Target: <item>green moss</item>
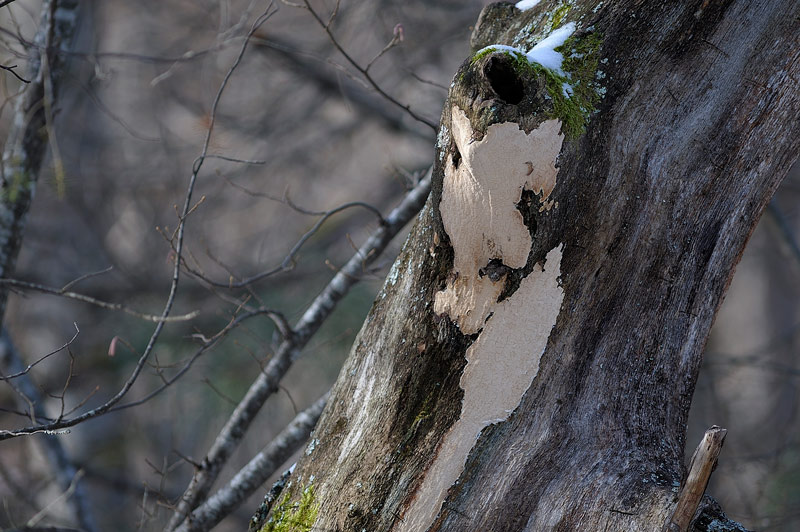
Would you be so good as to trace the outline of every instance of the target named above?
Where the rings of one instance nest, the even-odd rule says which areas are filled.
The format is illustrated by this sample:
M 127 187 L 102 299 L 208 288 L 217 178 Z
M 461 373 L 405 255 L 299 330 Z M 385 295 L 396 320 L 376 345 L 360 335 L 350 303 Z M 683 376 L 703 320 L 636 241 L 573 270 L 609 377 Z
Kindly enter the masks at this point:
M 3 192 L 4 192 L 4 198 L 11 203 L 16 203 L 22 194 L 30 195 L 33 182 L 25 171 L 20 169 L 13 172 L 13 175 L 11 181 Z
M 564 75 L 544 67 L 536 63 L 529 63 L 529 68 L 545 79 L 545 86 L 553 106 L 551 117 L 559 119 L 562 123 L 562 131 L 567 139 L 573 139 L 582 134 L 588 121 L 601 97 L 602 89 L 596 81 L 596 77 L 599 61 L 599 50 L 603 40 L 598 34 L 590 33 L 577 38 L 572 36 L 554 50 L 563 55 L 562 71 Z
M 565 3 L 560 6 L 553 11 L 550 26 L 552 30 L 559 28 L 562 24 L 567 14 L 570 10 L 570 6 Z
M 513 53 L 508 50 L 504 50 L 496 48 L 492 45 L 485 48 L 474 54 L 471 59 L 471 63 L 474 63 L 484 57 L 489 55 L 493 53 L 499 52 L 515 61 L 521 58 L 524 60 L 524 57 L 521 52 Z
M 259 532 L 307 532 L 311 531 L 319 513 L 319 505 L 316 500 L 313 484 L 309 484 L 303 491 L 299 501 L 291 504 L 292 492 L 287 492 L 280 502 L 275 508 L 270 519 L 261 528 Z
M 422 421 L 431 415 L 431 408 L 435 394 L 434 390 L 430 390 L 424 399 L 423 403 L 412 424 L 412 429 Z
M 599 51 L 602 44 L 602 37 L 594 33 L 589 33 L 579 37 L 570 37 L 559 47 L 555 49 L 563 55 L 562 69 L 566 75 L 566 79 L 562 78 L 557 88 L 555 81 L 548 80 L 548 92 L 553 99 L 554 109 L 554 114 L 562 120 L 564 133 L 569 138 L 578 136 L 585 130 L 585 126 L 601 97 L 601 88 L 596 80 L 599 61 Z M 565 96 L 562 90 L 563 82 L 567 82 L 571 88 L 570 96 Z M 552 77 L 561 78 L 556 73 Z

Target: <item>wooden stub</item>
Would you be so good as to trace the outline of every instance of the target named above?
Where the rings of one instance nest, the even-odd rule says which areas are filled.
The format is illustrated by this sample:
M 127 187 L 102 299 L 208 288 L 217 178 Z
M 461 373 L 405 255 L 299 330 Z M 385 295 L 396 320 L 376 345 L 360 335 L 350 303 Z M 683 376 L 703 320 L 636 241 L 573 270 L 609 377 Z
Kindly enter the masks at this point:
M 692 456 L 687 477 L 679 494 L 677 504 L 672 515 L 663 528 L 663 532 L 688 532 L 691 522 L 703 496 L 712 472 L 716 466 L 717 460 L 727 433 L 726 429 L 714 425 L 706 431 L 702 440 Z

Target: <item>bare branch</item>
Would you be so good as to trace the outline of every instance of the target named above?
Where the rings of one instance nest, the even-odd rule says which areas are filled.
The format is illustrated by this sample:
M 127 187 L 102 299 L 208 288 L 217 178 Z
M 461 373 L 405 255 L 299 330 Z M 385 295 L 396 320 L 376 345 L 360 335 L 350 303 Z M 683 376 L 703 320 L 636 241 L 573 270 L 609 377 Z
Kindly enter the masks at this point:
M 60 347 L 40 357 L 23 369 L 11 375 L 0 375 L 0 380 L 9 380 L 17 378 L 27 374 L 32 368 L 46 359 L 55 354 L 58 353 L 67 348 L 73 343 L 80 333 L 77 323 L 73 323 L 76 331 L 72 338 Z
M 63 288 L 59 289 L 39 284 L 13 279 L 0 279 L 0 286 L 7 286 L 19 289 L 29 290 L 84 302 L 109 310 L 121 311 L 144 320 L 158 323 L 167 322 L 175 322 L 188 321 L 195 318 L 199 315 L 199 311 L 194 311 L 187 314 L 176 316 L 160 316 L 144 313 L 137 311 L 118 303 L 110 303 L 82 294 L 67 291 Z M 80 278 L 67 284 L 68 287 L 81 280 Z
M 703 496 L 712 472 L 716 466 L 718 457 L 728 431 L 715 425 L 706 431 L 702 440 L 695 451 L 692 457 L 687 477 L 678 496 L 678 501 L 672 515 L 663 528 L 663 532 L 688 532 L 692 520 Z
M 46 0 L 41 7 L 41 23 L 34 39 L 35 46 L 29 49 L 28 68 L 32 81 L 16 101 L 13 124 L 8 134 L 3 156 L 2 175 L 0 181 L 0 244 L 0 277 L 8 277 L 13 270 L 21 244 L 24 226 L 33 197 L 35 185 L 39 177 L 51 131 L 47 110 L 53 107 L 59 91 L 63 70 L 58 51 L 68 49 L 78 18 L 78 2 L 74 0 Z M 0 289 L 0 319 L 4 313 L 9 290 Z
M 287 460 L 293 455 L 308 438 L 323 410 L 329 396 L 328 392 L 310 407 L 297 415 L 266 447 L 249 461 L 231 480 L 226 486 L 222 488 L 196 509 L 191 514 L 177 530 L 184 532 L 209 530 L 237 508 L 241 503 L 251 495 Z

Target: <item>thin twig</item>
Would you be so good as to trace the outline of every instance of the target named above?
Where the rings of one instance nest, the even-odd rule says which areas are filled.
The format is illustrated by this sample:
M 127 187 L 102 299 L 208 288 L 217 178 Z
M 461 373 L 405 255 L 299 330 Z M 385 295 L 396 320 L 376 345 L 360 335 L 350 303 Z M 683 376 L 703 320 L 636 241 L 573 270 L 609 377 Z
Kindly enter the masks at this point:
M 93 277 L 101 275 L 109 272 L 113 270 L 113 266 L 109 266 L 109 267 L 95 272 L 91 272 L 80 276 L 64 285 L 60 290 L 62 292 L 66 291 L 73 286 L 78 283 Z
M 5 70 L 9 72 L 14 75 L 17 79 L 24 83 L 29 84 L 31 80 L 28 80 L 22 77 L 18 74 L 17 74 L 15 70 L 17 67 L 17 65 L 5 66 L 7 65 L 0 65 L 0 69 Z M 2 4 L 0 7 L 1 7 L 6 4 Z M 13 1 L 15 0 L 10 0 Z
M 205 339 L 203 343 L 192 355 L 183 366 L 172 377 L 164 378 L 162 385 L 148 393 L 140 399 L 117 405 L 110 409 L 109 412 L 113 412 L 138 406 L 149 401 L 167 389 L 188 372 L 194 363 L 200 356 L 213 347 L 231 331 L 238 327 L 241 323 L 255 316 L 273 314 L 273 311 L 266 309 L 258 309 L 251 312 L 244 313 L 228 323 L 223 329 L 209 339 Z
M 404 110 L 414 119 L 430 127 L 435 131 L 438 129 L 437 124 L 427 119 L 416 114 L 407 104 L 403 104 L 387 93 L 383 89 L 372 77 L 366 68 L 360 66 L 341 45 L 332 33 L 330 26 L 323 21 L 321 17 L 313 8 L 310 4 L 309 0 L 304 0 L 305 7 L 312 15 L 318 23 L 325 31 L 334 46 L 345 58 L 369 83 L 378 93 L 390 102 Z
M 199 315 L 199 311 L 194 311 L 187 314 L 176 316 L 159 316 L 140 312 L 118 303 L 109 303 L 83 294 L 67 291 L 63 288 L 59 289 L 39 284 L 13 279 L 0 279 L 0 284 L 14 288 L 34 291 L 51 295 L 58 296 L 87 303 L 109 310 L 121 311 L 144 320 L 158 323 L 169 322 L 179 322 L 192 320 Z M 70 286 L 81 279 L 77 279 L 64 286 Z
M 364 69 L 365 72 L 369 71 L 373 64 L 379 59 L 387 52 L 391 49 L 398 45 L 402 40 L 396 33 L 388 44 L 371 60 L 369 62 Z
M 76 339 L 80 333 L 77 323 L 73 323 L 76 331 L 72 338 L 60 347 L 40 357 L 23 369 L 11 375 L 0 375 L 0 380 L 9 380 L 14 379 L 26 374 L 34 367 L 51 356 L 56 354 L 69 347 Z
M 323 91 L 346 102 L 348 106 L 352 104 L 364 111 L 365 118 L 372 118 L 380 121 L 383 126 L 393 130 L 405 132 L 422 139 L 431 140 L 431 135 L 427 131 L 423 131 L 416 127 L 412 127 L 399 115 L 392 112 L 379 102 L 358 90 L 348 84 L 344 84 L 342 76 L 366 90 L 371 90 L 370 85 L 357 74 L 330 58 L 322 57 L 310 52 L 300 49 L 292 43 L 278 40 L 272 35 L 270 39 L 254 39 L 254 44 L 274 52 L 290 70 L 312 81 Z M 330 66 L 343 76 L 333 75 L 328 73 L 328 69 L 320 68 L 321 65 Z
M 219 154 L 209 154 L 204 157 L 209 158 L 214 158 L 237 163 L 252 165 L 264 165 L 268 161 L 258 160 L 249 160 L 232 157 Z
M 211 286 L 230 289 L 247 287 L 254 283 L 279 273 L 289 271 L 294 268 L 296 256 L 309 239 L 313 237 L 329 218 L 345 210 L 358 207 L 366 209 L 374 213 L 382 225 L 386 223 L 380 211 L 376 207 L 364 202 L 349 202 L 327 211 L 311 211 L 298 206 L 286 195 L 281 199 L 268 194 L 251 191 L 228 180 L 231 185 L 242 190 L 247 194 L 260 197 L 265 197 L 271 200 L 283 203 L 289 206 L 294 210 L 303 214 L 320 216 L 319 220 L 295 243 L 279 265 L 250 277 L 237 281 L 233 281 L 234 276 L 229 268 L 214 260 L 232 275 L 227 282 L 216 281 L 209 278 L 196 269 L 192 268 L 184 261 L 184 266 L 187 272 Z

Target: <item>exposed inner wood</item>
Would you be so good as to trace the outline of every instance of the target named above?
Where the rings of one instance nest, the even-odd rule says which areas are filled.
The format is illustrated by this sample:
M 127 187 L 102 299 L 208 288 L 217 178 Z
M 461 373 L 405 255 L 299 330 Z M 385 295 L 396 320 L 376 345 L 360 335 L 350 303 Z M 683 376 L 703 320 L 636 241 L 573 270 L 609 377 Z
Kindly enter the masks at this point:
M 492 260 L 510 268 L 522 268 L 525 264 L 533 242 L 517 206 L 525 189 L 538 193 L 544 206 L 555 185 L 557 171 L 555 161 L 564 140 L 558 120 L 547 120 L 529 134 L 519 129 L 518 124 L 510 122 L 491 125 L 481 141 L 472 140 L 473 131 L 465 112 L 455 105 L 452 110 L 452 134 L 461 159 L 454 160 L 452 153 L 447 157 L 440 210 L 444 227 L 450 237 L 454 251 L 454 265 L 447 287 L 436 295 L 434 309 L 437 314 L 448 314 L 464 334 L 474 334 L 482 328 L 504 287 L 504 276 L 484 274 Z
M 449 489 L 459 478 L 470 452 L 485 426 L 507 420 L 538 373 L 539 362 L 559 313 L 564 293 L 558 283 L 562 246 L 550 250 L 543 266 L 539 263 L 511 297 L 498 302 L 507 269 L 525 266 L 532 242 L 529 231 L 516 207 L 524 189 L 535 190 L 545 200 L 555 185 L 557 170 L 554 164 L 563 140 L 558 120 L 548 120 L 528 135 L 513 122 L 491 125 L 482 141 L 473 141 L 470 123 L 463 111 L 453 107 L 453 136 L 462 161 L 455 165 L 452 154 L 448 156 L 440 205 L 444 225 L 454 249 L 454 267 L 448 287 L 436 295 L 435 311 L 440 314 L 447 312 L 465 333 L 482 332 L 466 352 L 467 364 L 459 382 L 464 394 L 460 417 L 445 435 L 400 528 L 405 531 L 420 532 L 428 529 L 436 517 Z

